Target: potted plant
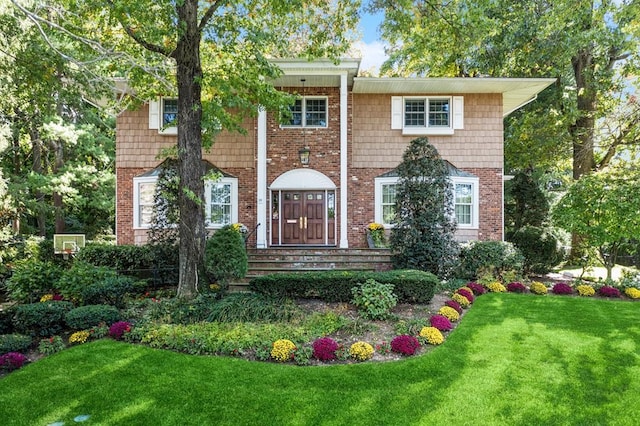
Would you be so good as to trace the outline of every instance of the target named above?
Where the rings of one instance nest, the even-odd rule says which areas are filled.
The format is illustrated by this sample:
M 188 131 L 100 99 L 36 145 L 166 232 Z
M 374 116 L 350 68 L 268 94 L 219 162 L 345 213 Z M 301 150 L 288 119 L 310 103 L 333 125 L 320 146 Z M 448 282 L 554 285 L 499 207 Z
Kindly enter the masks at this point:
M 367 233 L 367 241 L 370 248 L 382 248 L 386 247 L 386 241 L 385 230 L 383 225 L 378 223 L 370 223 L 367 227 L 366 231 Z

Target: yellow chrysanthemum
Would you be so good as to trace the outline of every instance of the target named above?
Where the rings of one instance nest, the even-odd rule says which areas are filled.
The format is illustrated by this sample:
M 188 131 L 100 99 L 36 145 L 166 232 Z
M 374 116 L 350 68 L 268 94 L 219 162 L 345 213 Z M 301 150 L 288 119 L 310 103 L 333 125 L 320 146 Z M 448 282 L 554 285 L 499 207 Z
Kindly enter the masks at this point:
M 374 349 L 368 342 L 359 341 L 352 344 L 349 350 L 349 353 L 351 357 L 359 361 L 365 361 L 371 359 L 374 353 Z
M 625 289 L 625 295 L 632 299 L 639 299 L 640 297 L 640 289 L 634 288 L 635 287 L 630 287 Z
M 285 362 L 291 359 L 293 354 L 296 349 L 295 345 L 292 341 L 285 339 L 280 339 L 273 343 L 273 346 L 271 352 L 271 357 L 275 360 L 279 362 Z
M 438 314 L 442 315 L 449 319 L 450 321 L 454 322 L 459 320 L 460 316 L 458 312 L 453 308 L 448 306 L 444 306 L 439 309 Z
M 423 327 L 418 335 L 432 345 L 441 345 L 444 341 L 444 337 L 441 332 L 437 328 L 433 327 Z
M 535 281 L 531 283 L 530 287 L 530 291 L 535 294 L 544 295 L 542 294 L 547 294 L 548 290 L 548 288 L 543 283 Z
M 575 288 L 580 296 L 591 296 L 595 295 L 595 290 L 592 286 L 588 285 L 579 285 Z
M 454 301 L 458 302 L 459 305 L 463 308 L 468 308 L 470 304 L 469 300 L 464 296 L 458 293 L 454 293 L 451 297 Z
M 496 281 L 487 285 L 487 289 L 491 292 L 497 293 L 501 293 L 506 292 L 506 287 L 501 283 L 497 281 Z

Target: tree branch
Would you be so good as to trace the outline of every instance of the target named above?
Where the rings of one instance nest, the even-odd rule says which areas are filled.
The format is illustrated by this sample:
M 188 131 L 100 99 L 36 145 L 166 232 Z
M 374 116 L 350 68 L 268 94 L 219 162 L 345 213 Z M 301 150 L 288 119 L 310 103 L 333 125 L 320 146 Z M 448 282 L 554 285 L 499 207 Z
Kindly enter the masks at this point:
M 166 57 L 170 57 L 172 52 L 162 46 L 151 43 L 145 40 L 138 36 L 130 25 L 126 23 L 126 19 L 122 14 L 118 14 L 117 19 L 120 24 L 127 35 L 137 43 L 144 48 L 149 51 L 160 54 Z M 106 2 L 111 8 L 115 10 L 115 5 L 112 0 L 107 0 Z
M 202 32 L 211 19 L 214 13 L 222 6 L 226 3 L 226 0 L 215 0 L 211 6 L 207 10 L 203 16 L 198 26 L 198 32 Z

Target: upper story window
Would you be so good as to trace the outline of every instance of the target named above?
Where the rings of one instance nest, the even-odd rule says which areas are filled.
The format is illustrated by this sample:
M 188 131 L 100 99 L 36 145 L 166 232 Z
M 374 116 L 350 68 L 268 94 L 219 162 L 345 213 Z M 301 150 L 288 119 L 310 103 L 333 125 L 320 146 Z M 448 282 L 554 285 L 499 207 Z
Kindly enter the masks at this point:
M 177 125 L 178 105 L 178 99 L 172 99 L 164 98 L 162 101 L 162 124 L 163 128 L 174 127 Z
M 452 135 L 456 129 L 463 129 L 464 119 L 464 106 L 463 97 L 459 96 L 447 97 L 438 96 L 434 97 L 414 96 L 395 96 L 391 97 L 392 105 L 392 129 L 401 129 L 406 135 Z
M 327 97 L 303 97 L 296 100 L 294 104 L 290 106 L 291 116 L 290 121 L 282 123 L 284 127 L 327 127 L 328 119 Z
M 160 98 L 159 100 L 151 101 L 149 103 L 149 129 L 157 129 L 159 134 L 170 135 L 177 135 L 178 100 L 174 98 Z

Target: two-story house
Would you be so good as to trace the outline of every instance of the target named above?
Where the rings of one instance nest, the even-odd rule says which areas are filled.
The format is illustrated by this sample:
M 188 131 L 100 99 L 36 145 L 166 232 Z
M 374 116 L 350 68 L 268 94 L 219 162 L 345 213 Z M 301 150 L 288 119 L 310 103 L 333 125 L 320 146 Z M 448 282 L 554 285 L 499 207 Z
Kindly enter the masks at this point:
M 552 83 L 553 79 L 467 78 L 385 78 L 357 77 L 360 60 L 346 59 L 336 65 L 332 61 L 276 60 L 284 74 L 273 83 L 282 90 L 298 94 L 290 120 L 281 123 L 274 114 L 260 111 L 255 119 L 245 120 L 247 134 L 221 133 L 204 159 L 222 172 L 222 179 L 206 183 L 206 224 L 211 231 L 227 224 L 241 222 L 253 231 L 249 244 L 254 248 L 319 246 L 342 248 L 366 247 L 365 228 L 373 221 L 392 227 L 396 179 L 395 171 L 410 140 L 425 135 L 450 164 L 452 182 L 455 189 L 455 209 L 458 240 L 502 240 L 503 233 L 503 118 L 534 99 L 537 94 Z M 140 244 L 146 241 L 153 210 L 153 195 L 158 173 L 160 151 L 176 144 L 176 128 L 164 125 L 173 121 L 177 106 L 175 98 L 153 99 L 138 110 L 122 112 L 117 119 L 116 154 L 117 193 L 116 231 L 118 244 Z

